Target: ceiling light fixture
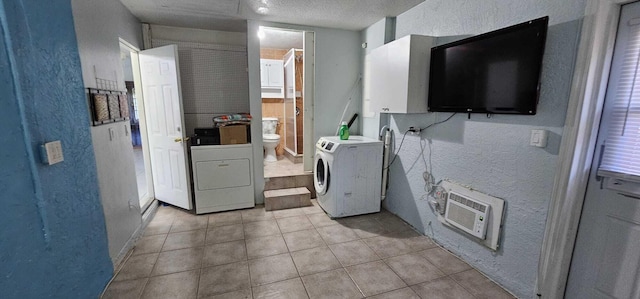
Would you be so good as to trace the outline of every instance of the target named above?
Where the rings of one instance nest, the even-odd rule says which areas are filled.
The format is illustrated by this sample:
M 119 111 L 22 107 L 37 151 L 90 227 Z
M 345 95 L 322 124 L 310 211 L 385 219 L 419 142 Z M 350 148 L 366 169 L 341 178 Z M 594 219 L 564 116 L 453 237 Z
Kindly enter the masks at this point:
M 269 10 L 268 7 L 264 6 L 261 6 L 257 8 L 257 13 L 265 15 L 267 14 Z

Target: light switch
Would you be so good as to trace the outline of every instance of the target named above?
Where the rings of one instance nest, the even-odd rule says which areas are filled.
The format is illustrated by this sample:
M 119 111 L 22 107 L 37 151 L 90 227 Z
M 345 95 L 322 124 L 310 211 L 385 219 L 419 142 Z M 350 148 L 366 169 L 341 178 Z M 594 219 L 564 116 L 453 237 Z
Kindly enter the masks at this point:
M 532 146 L 543 148 L 546 147 L 548 136 L 548 131 L 546 130 L 531 130 L 530 143 L 531 147 Z
M 55 141 L 46 143 L 42 146 L 43 154 L 43 163 L 45 164 L 52 165 L 64 161 L 63 153 L 61 145 L 61 141 Z

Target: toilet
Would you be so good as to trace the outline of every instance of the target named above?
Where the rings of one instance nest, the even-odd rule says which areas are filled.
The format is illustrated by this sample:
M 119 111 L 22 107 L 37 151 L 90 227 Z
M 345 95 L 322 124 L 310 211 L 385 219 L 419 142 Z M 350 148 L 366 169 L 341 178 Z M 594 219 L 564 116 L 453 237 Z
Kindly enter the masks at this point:
M 265 156 L 264 161 L 269 162 L 273 162 L 277 161 L 275 149 L 279 143 L 280 137 L 276 132 L 278 122 L 278 118 L 267 117 L 262 119 L 263 131 L 263 144 L 265 151 Z

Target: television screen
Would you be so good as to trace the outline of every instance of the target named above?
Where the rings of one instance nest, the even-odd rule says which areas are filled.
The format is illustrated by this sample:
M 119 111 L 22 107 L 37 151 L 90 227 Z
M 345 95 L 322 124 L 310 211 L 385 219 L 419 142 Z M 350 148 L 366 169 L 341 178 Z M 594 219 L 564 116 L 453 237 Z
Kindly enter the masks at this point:
M 483 113 L 518 114 L 535 115 L 539 95 L 540 77 L 548 23 L 548 16 L 538 19 L 432 48 L 431 53 L 428 111 Z

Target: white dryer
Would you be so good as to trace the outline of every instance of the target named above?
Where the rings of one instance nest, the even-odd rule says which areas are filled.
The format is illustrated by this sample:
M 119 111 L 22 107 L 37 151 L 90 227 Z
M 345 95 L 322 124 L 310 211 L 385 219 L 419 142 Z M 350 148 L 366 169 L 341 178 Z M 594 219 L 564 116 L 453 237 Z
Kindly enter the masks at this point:
M 331 218 L 336 218 L 371 213 L 380 212 L 383 143 L 378 140 L 361 136 L 352 136 L 347 140 L 340 140 L 338 136 L 320 137 L 316 145 L 316 151 L 314 161 L 314 183 L 317 194 L 317 202 Z

